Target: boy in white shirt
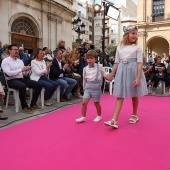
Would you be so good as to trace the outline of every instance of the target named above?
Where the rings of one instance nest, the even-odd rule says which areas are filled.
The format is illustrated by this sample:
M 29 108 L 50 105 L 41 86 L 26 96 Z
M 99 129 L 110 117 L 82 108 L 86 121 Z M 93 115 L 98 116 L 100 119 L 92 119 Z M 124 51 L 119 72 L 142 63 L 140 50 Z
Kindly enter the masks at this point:
M 97 64 L 95 63 L 98 57 L 98 55 L 96 51 L 94 50 L 89 50 L 86 55 L 87 62 L 88 64 L 83 70 L 83 87 L 85 91 L 84 92 L 82 104 L 82 117 L 76 119 L 76 122 L 81 123 L 79 122 L 84 122 L 85 120 L 87 108 L 88 103 L 91 98 L 93 99 L 97 112 L 97 117 L 92 121 L 96 122 L 100 121 L 102 119 L 101 112 L 100 98 L 101 94 L 101 86 L 102 78 L 105 77 L 106 79 L 106 75 L 103 67 L 101 64 Z

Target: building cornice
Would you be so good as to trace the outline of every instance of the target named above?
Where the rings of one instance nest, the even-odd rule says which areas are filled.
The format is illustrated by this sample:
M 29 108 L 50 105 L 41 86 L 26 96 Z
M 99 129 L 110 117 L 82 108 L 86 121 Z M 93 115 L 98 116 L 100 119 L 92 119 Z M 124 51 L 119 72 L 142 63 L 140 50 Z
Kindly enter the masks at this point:
M 48 16 L 47 17 L 54 21 L 58 21 L 56 22 L 63 23 L 61 22 L 65 19 L 60 15 L 56 13 L 58 12 L 55 13 L 52 13 L 48 11 L 43 9 L 43 10 L 39 8 L 37 8 L 29 4 L 22 2 L 18 0 L 9 0 L 12 2 L 23 6 L 37 11 L 44 13 Z M 65 6 L 56 2 L 53 0 L 51 1 L 51 5 L 55 5 L 60 8 L 64 11 L 68 13 L 70 15 L 68 16 L 75 17 L 76 13 Z M 46 0 L 42 1 L 44 2 L 41 1 L 41 3 L 46 3 L 48 5 L 49 2 Z M 64 1 L 68 1 L 70 0 L 66 0 Z
M 148 23 L 144 22 L 142 23 L 138 23 L 136 24 L 140 27 L 148 27 L 151 26 L 149 27 L 155 26 L 153 27 L 158 26 L 164 26 L 162 25 L 167 26 L 169 26 L 170 24 L 170 19 L 169 21 L 165 21 L 153 22 Z
M 121 21 L 121 23 L 127 23 L 128 22 L 137 23 L 137 21 L 131 20 L 123 20 L 125 21 Z

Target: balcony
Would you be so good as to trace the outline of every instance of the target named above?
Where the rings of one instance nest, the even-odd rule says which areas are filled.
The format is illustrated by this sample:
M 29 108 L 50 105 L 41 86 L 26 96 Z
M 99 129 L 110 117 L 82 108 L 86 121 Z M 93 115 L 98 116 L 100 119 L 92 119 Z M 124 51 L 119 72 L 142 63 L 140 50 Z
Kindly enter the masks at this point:
M 167 14 L 162 13 L 158 13 L 156 14 L 152 14 L 151 18 L 152 22 L 157 22 L 170 20 L 170 14 L 169 13 Z

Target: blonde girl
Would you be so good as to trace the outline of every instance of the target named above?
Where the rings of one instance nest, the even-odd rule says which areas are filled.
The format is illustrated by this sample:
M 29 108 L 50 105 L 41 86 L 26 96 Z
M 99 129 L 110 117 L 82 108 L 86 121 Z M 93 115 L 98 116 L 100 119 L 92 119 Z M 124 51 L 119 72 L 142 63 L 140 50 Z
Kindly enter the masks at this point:
M 117 97 L 116 103 L 114 111 L 114 114 L 111 120 L 104 122 L 106 126 L 107 125 L 111 126 L 115 128 L 119 128 L 117 123 L 119 114 L 121 110 L 123 104 L 124 98 L 132 98 L 133 111 L 130 120 L 129 118 L 129 123 L 136 123 L 139 119 L 137 115 L 138 105 L 139 102 L 138 97 L 140 97 L 146 94 L 147 94 L 147 87 L 145 78 L 142 70 L 143 62 L 142 50 L 140 45 L 137 45 L 137 43 L 138 35 L 137 37 L 138 30 L 137 26 L 133 25 L 130 25 L 125 28 L 124 32 L 123 39 L 120 44 L 117 48 L 114 67 L 113 68 L 112 72 L 108 75 L 108 79 L 112 80 L 115 75 L 114 92 L 114 96 Z

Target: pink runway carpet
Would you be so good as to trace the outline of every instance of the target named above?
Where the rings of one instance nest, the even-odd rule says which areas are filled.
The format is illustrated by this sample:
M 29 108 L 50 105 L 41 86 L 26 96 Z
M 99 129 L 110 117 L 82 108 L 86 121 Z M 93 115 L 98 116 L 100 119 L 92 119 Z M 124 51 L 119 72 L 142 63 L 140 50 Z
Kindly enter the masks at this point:
M 92 122 L 96 115 L 95 109 L 92 101 L 90 101 L 87 114 L 87 118 L 85 123 L 77 124 L 74 120 L 80 116 L 81 104 L 77 104 L 60 110 L 50 114 L 0 131 L 0 169 L 3 170 L 168 170 L 170 167 L 170 97 L 161 97 L 147 96 L 140 98 L 139 115 L 139 120 L 137 124 L 128 124 L 128 119 L 130 118 L 132 110 L 130 99 L 125 99 L 124 104 L 119 119 L 119 129 L 114 129 L 104 125 L 104 121 L 109 120 L 112 116 L 115 98 L 107 94 L 102 97 L 101 101 L 103 117 L 103 120 L 98 123 Z

